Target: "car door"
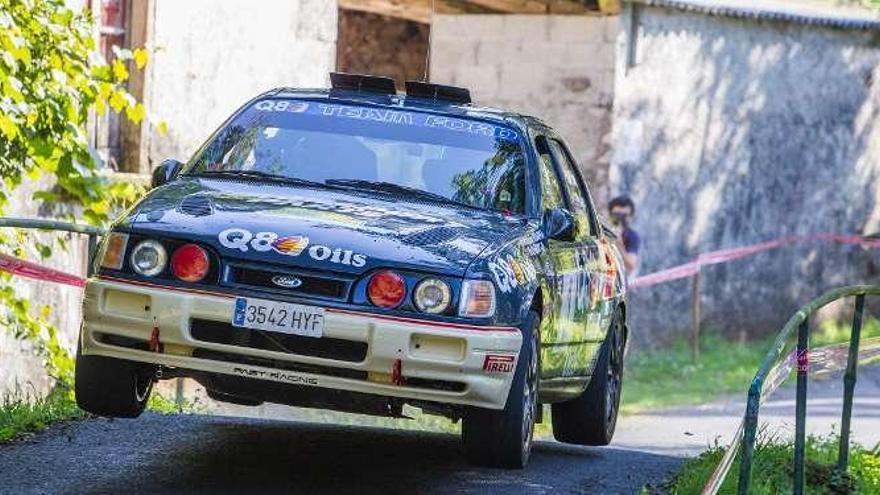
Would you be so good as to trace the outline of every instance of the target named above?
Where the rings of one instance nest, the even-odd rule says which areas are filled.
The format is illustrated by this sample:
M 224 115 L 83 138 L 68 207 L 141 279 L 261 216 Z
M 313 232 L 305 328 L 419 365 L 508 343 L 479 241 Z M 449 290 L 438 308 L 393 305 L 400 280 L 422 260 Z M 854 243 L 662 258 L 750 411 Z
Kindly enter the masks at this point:
M 542 323 L 542 378 L 547 379 L 559 379 L 587 376 L 592 352 L 588 337 L 588 322 L 589 282 L 587 266 L 588 257 L 584 241 L 589 238 L 590 223 L 586 217 L 587 210 L 582 194 L 576 190 L 570 191 L 564 176 L 564 155 L 559 154 L 555 140 L 547 136 L 537 136 L 535 143 L 539 158 L 538 162 L 541 184 L 542 208 L 545 213 L 555 208 L 567 208 L 574 218 L 574 235 L 572 239 L 548 239 L 548 250 L 551 263 L 548 279 L 553 296 L 548 317 Z
M 575 219 L 575 247 L 578 259 L 577 293 L 574 302 L 576 326 L 579 330 L 577 342 L 572 342 L 570 348 L 579 354 L 568 358 L 576 362 L 576 369 L 589 374 L 606 332 L 607 292 L 609 281 L 609 268 L 605 254 L 608 250 L 602 249 L 599 223 L 587 189 L 569 150 L 559 138 L 552 138 L 549 142 L 551 153 L 560 172 L 563 187 L 569 208 Z

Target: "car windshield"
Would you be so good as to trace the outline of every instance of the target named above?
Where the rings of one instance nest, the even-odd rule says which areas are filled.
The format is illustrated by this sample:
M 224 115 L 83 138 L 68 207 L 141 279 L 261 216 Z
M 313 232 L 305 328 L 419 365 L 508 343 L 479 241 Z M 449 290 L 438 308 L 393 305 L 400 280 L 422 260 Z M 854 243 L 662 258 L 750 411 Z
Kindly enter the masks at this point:
M 479 208 L 518 213 L 524 212 L 524 160 L 519 132 L 509 127 L 479 120 L 402 109 L 287 99 L 268 99 L 257 102 L 240 114 L 205 146 L 194 159 L 186 173 L 200 175 L 214 173 L 236 174 L 244 178 L 286 178 L 298 181 L 374 191 L 380 194 L 403 196 L 421 196 L 425 199 L 443 199 Z

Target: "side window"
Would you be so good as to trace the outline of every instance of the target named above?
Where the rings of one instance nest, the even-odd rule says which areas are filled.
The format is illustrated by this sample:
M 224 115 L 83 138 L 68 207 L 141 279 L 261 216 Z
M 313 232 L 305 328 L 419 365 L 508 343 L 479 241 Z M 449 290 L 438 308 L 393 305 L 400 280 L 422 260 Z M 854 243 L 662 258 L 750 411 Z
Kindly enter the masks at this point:
M 578 225 L 579 234 L 595 235 L 597 232 L 592 220 L 591 209 L 588 202 L 587 196 L 577 172 L 576 167 L 567 151 L 559 141 L 552 139 L 549 143 L 551 151 L 560 168 L 562 175 L 566 192 L 571 210 L 577 221 Z
M 546 138 L 538 137 L 536 142 L 539 160 L 538 164 L 540 173 L 542 200 L 542 207 L 544 211 L 564 206 L 564 201 L 557 175 L 554 168 L 550 150 Z

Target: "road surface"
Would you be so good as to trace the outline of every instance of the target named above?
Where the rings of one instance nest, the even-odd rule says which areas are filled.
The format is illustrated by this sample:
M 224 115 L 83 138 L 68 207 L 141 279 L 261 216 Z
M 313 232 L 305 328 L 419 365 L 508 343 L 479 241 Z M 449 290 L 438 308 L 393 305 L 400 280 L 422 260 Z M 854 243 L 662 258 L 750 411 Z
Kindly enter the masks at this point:
M 701 452 L 717 438 L 725 443 L 737 427 L 744 405 L 742 395 L 701 406 L 687 407 L 622 417 L 613 445 L 603 448 L 571 447 L 547 440 L 537 442 L 529 468 L 521 471 L 470 468 L 461 460 L 458 435 L 360 426 L 345 426 L 217 415 L 222 414 L 261 414 L 283 419 L 297 410 L 274 405 L 256 409 L 230 408 L 216 410 L 215 415 L 169 415 L 146 414 L 137 420 L 94 419 L 56 427 L 38 435 L 0 447 L 0 493 L 254 493 L 494 493 L 572 493 L 633 494 L 649 483 L 656 486 L 688 456 Z M 861 369 L 854 412 L 854 439 L 871 446 L 880 441 L 880 367 Z M 826 434 L 839 422 L 841 389 L 839 378 L 811 382 L 808 430 Z M 764 419 L 783 431 L 793 430 L 793 390 L 783 389 L 764 408 Z

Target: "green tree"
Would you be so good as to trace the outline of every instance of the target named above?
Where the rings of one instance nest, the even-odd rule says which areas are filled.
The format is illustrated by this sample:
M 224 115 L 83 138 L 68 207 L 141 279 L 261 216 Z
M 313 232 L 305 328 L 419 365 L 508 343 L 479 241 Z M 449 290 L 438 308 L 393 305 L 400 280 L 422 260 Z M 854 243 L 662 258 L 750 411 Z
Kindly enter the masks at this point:
M 35 192 L 33 200 L 50 202 L 64 200 L 77 205 L 82 217 L 94 224 L 106 223 L 113 205 L 133 200 L 138 191 L 131 183 L 114 183 L 105 175 L 98 172 L 88 146 L 87 123 L 92 112 L 102 116 L 109 108 L 136 123 L 145 119 L 145 108 L 124 88 L 131 69 L 142 69 L 149 57 L 145 50 L 117 50 L 115 60 L 108 64 L 95 52 L 94 23 L 87 12 L 75 12 L 66 6 L 64 0 L 0 0 L 0 179 L 0 215 L 14 192 L 26 180 L 35 180 L 46 174 L 54 178 L 52 190 Z M 45 358 L 49 372 L 61 381 L 69 383 L 72 373 L 72 360 L 57 341 L 55 328 L 48 324 L 48 308 L 32 308 L 30 302 L 17 296 L 6 273 L 0 279 L 0 321 L 17 336 L 33 342 Z M 45 258 L 51 254 L 51 246 L 36 242 L 34 237 L 24 232 L 16 232 L 12 235 L 0 234 L 0 249 L 22 257 L 29 253 Z

